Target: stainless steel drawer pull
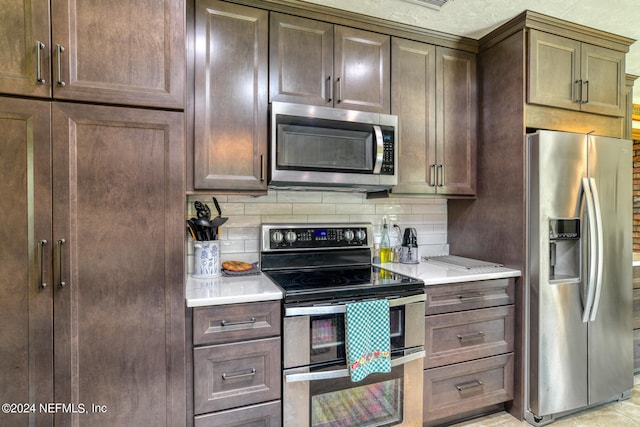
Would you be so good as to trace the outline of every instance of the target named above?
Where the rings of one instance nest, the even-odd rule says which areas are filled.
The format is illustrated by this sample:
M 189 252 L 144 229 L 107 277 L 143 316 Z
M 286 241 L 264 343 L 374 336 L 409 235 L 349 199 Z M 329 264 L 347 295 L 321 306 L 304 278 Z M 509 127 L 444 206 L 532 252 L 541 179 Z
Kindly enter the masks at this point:
M 256 318 L 252 316 L 249 320 L 243 321 L 239 321 L 231 322 L 224 320 L 224 319 L 220 321 L 221 326 L 225 327 L 226 326 L 231 326 L 248 324 L 252 324 L 256 323 Z
M 575 102 L 578 103 L 582 103 L 582 87 L 583 83 L 582 80 L 576 80 L 575 83 L 577 89 L 576 91 L 577 95 L 575 99 Z
M 249 372 L 233 374 L 222 373 L 222 376 L 221 374 L 223 380 L 228 380 L 246 377 L 253 376 L 257 373 L 255 368 L 251 368 Z
M 440 187 L 443 187 L 444 185 L 444 165 L 442 164 L 440 164 L 437 166 L 438 170 L 438 184 L 436 184 Z
M 485 384 L 482 382 L 478 380 L 474 380 L 474 381 L 466 383 L 455 385 L 456 389 L 461 392 L 462 392 L 475 388 L 481 387 Z
M 484 293 L 478 292 L 479 293 L 474 293 L 462 294 L 457 296 L 459 300 L 463 301 L 479 299 L 483 299 L 485 295 Z
M 457 335 L 457 338 L 461 341 L 467 340 L 476 339 L 484 337 L 484 332 L 482 331 L 478 331 L 478 332 L 470 334 L 462 335 Z
M 62 250 L 62 246 L 66 243 L 65 239 L 60 239 L 57 241 L 58 263 L 58 269 L 59 279 L 58 286 L 59 288 L 63 288 L 65 287 L 67 283 L 63 280 L 63 273 L 62 275 L 63 269 Z
M 37 84 L 45 84 L 45 80 L 42 78 L 41 69 L 41 51 L 45 48 L 45 44 L 39 41 L 36 41 L 37 63 L 36 76 L 36 80 Z
M 65 50 L 65 49 L 62 45 L 58 44 L 56 45 L 57 57 L 57 85 L 61 87 L 63 87 L 67 84 L 62 80 L 61 73 L 61 65 L 62 57 L 61 59 L 62 54 Z
M 266 155 L 262 154 L 260 156 L 260 181 L 263 182 L 265 181 L 265 173 L 266 169 L 265 160 L 265 156 Z
M 40 240 L 39 243 L 39 252 L 40 274 L 40 282 L 39 286 L 42 290 L 43 289 L 47 288 L 47 285 L 44 280 L 44 246 L 48 244 L 48 240 Z
M 582 100 L 582 103 L 585 104 L 589 102 L 589 81 L 587 80 L 588 81 L 584 81 L 584 85 L 586 88 L 586 95 L 585 100 Z
M 436 170 L 436 165 L 432 163 L 429 167 L 429 181 L 428 185 L 432 187 L 435 187 L 437 183 Z

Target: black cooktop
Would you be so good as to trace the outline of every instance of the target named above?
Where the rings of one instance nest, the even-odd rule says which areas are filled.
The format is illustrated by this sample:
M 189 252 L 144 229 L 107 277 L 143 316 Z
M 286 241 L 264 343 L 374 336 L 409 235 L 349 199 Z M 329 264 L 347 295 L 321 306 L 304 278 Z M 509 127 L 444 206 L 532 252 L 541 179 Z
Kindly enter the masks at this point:
M 379 298 L 390 296 L 419 293 L 424 291 L 424 283 L 411 277 L 395 273 L 385 269 L 370 265 L 363 266 L 319 267 L 303 269 L 263 271 L 273 282 L 284 290 L 284 303 L 323 300 L 321 301 L 341 300 L 353 298 L 363 299 L 368 296 Z

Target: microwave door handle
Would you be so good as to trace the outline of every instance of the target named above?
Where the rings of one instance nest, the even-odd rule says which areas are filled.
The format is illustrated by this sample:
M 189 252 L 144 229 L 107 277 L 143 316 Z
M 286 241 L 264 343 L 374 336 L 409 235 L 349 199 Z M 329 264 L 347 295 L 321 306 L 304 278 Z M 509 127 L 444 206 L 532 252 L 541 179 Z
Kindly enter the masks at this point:
M 347 368 L 329 371 L 296 373 L 284 374 L 285 382 L 291 383 L 296 382 L 311 381 L 324 380 L 349 377 L 349 368 Z M 410 362 L 424 358 L 426 354 L 425 350 L 420 350 L 401 357 L 392 358 L 391 363 L 392 368 L 406 364 Z
M 382 166 L 384 152 L 384 148 L 383 137 L 381 128 L 377 125 L 373 125 L 373 129 L 375 137 L 375 149 L 376 147 L 375 156 L 375 162 L 373 170 L 373 174 L 380 174 Z
M 334 305 L 328 305 L 293 307 L 285 307 L 285 316 L 312 316 L 317 315 L 340 314 L 346 313 L 346 304 L 338 304 Z M 416 295 L 406 297 L 389 299 L 389 307 L 396 307 L 418 302 L 426 301 L 426 293 L 421 293 Z

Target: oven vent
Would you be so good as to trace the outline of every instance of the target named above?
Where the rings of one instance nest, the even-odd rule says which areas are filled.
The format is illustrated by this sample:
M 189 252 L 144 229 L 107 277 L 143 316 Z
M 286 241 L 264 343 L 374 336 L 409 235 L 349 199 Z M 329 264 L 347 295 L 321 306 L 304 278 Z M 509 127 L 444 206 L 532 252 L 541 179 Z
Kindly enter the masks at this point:
M 453 0 L 404 0 L 406 1 L 417 4 L 434 9 L 439 9 L 443 6 L 448 2 Z

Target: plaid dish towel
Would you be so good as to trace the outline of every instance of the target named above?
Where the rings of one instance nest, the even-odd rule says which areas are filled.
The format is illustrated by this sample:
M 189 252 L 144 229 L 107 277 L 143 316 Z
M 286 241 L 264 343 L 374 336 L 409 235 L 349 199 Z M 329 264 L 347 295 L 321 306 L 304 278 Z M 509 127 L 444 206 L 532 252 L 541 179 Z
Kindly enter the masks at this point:
M 386 373 L 391 372 L 389 304 L 387 299 L 359 302 L 346 305 L 345 323 L 347 359 L 352 382 L 359 382 L 371 373 Z

